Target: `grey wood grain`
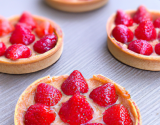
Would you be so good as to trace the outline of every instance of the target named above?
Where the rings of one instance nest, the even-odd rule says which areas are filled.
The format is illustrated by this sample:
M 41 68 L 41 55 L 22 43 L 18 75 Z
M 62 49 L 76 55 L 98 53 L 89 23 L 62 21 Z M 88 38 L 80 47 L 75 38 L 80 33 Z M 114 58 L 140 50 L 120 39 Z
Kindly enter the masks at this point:
M 77 14 L 61 12 L 53 9 L 49 7 L 41 0 L 4 0 L 0 0 L 0 15 L 5 17 L 9 17 L 20 14 L 25 10 L 29 11 L 33 14 L 44 16 L 53 20 L 59 24 L 63 30 L 65 36 L 64 39 L 64 50 L 62 55 L 60 59 L 53 65 L 41 71 L 29 74 L 21 75 L 11 75 L 0 73 L 0 125 L 14 125 L 14 111 L 16 103 L 19 97 L 26 87 L 37 79 L 49 75 L 54 76 L 58 75 L 67 74 L 71 73 L 74 69 L 80 70 L 84 76 L 84 77 L 89 78 L 94 74 L 102 74 L 107 77 L 113 80 L 123 86 L 128 90 L 131 95 L 132 99 L 136 102 L 141 112 L 142 117 L 143 125 L 159 125 L 160 123 L 160 72 L 155 72 L 145 71 L 130 67 L 121 63 L 114 58 L 109 52 L 107 48 L 106 22 L 110 15 L 118 9 L 128 10 L 129 9 L 136 9 L 139 5 L 144 4 L 147 8 L 160 11 L 160 0 L 110 0 L 108 4 L 102 8 L 95 11 L 84 13 Z

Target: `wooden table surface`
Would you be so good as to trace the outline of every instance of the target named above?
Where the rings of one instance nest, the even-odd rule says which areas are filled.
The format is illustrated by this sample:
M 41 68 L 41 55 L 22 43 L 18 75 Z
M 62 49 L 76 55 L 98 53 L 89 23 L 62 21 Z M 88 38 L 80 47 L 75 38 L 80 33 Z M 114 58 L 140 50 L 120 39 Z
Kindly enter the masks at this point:
M 110 0 L 108 4 L 102 8 L 91 12 L 83 13 L 75 14 L 77 13 L 68 13 L 55 10 L 48 6 L 41 0 L 0 0 L 0 15 L 1 15 L 7 18 L 12 16 L 21 14 L 24 11 L 28 11 L 33 14 L 43 16 L 49 18 L 53 20 L 59 24 L 63 30 L 64 34 L 64 50 L 62 55 L 60 59 L 53 65 L 41 71 L 29 74 L 21 75 L 11 75 L 0 73 L 0 125 L 14 125 L 14 111 L 16 103 L 19 97 L 26 87 L 33 82 L 39 78 L 49 75 L 54 76 L 65 74 L 69 74 L 76 69 L 82 72 L 85 78 L 90 78 L 94 74 L 101 74 L 115 81 L 128 90 L 132 98 L 138 106 L 141 112 L 143 125 L 160 125 L 160 72 L 156 72 L 146 71 L 134 68 L 123 64 L 115 59 L 109 52 L 107 48 L 107 43 L 106 24 L 107 20 L 111 14 L 115 13 L 117 9 L 121 9 L 126 10 L 135 9 L 141 4 L 145 5 L 148 9 L 160 11 L 160 0 Z

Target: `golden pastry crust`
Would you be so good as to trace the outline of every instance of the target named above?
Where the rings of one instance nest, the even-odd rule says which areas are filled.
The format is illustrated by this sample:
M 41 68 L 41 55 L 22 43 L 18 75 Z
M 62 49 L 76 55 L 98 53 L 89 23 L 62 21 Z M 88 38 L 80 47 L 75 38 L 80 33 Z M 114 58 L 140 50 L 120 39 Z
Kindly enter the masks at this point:
M 68 75 L 64 75 L 60 76 L 56 76 L 51 78 L 50 76 L 49 76 L 39 79 L 27 87 L 27 88 L 22 94 L 19 99 L 16 105 L 14 119 L 15 125 L 24 125 L 24 116 L 26 111 L 30 105 L 34 104 L 34 96 L 37 86 L 41 83 L 47 83 L 51 85 L 56 82 L 57 83 L 60 85 L 62 85 L 58 83 L 63 83 L 68 77 Z M 122 104 L 127 108 L 130 113 L 133 123 L 133 125 L 142 125 L 140 112 L 134 101 L 131 99 L 129 93 L 122 87 L 116 83 L 109 79 L 101 75 L 93 75 L 93 78 L 87 79 L 86 80 L 88 84 L 104 84 L 109 82 L 113 84 L 114 84 L 115 88 L 116 88 L 116 92 L 121 101 L 119 102 Z
M 73 12 L 82 12 L 91 11 L 99 8 L 105 5 L 108 1 L 109 0 L 45 0 L 46 3 L 50 6 L 54 8 L 62 11 Z
M 111 37 L 112 31 L 112 26 L 114 23 L 115 18 L 115 14 L 108 19 L 107 26 L 107 32 L 108 38 L 107 42 L 109 51 L 110 51 L 113 56 L 120 61 L 130 66 L 141 69 L 153 71 L 160 71 L 160 57 L 158 56 L 147 56 L 135 53 L 131 51 L 124 47 L 123 46 L 123 45 L 118 43 L 115 39 Z M 149 11 L 153 18 L 153 20 L 159 17 L 160 17 L 160 12 L 153 11 Z M 126 13 L 128 13 L 132 18 L 133 14 L 137 11 L 126 11 Z
M 0 60 L 0 72 L 12 74 L 20 74 L 29 73 L 41 70 L 51 65 L 57 61 L 60 57 L 62 53 L 63 47 L 63 34 L 61 29 L 57 24 L 50 20 L 46 18 L 38 16 L 33 16 L 33 18 L 37 21 L 45 21 L 45 20 L 49 21 L 54 28 L 55 28 L 55 32 L 58 37 L 58 40 L 56 46 L 52 49 L 42 54 L 36 55 L 29 58 L 19 59 L 15 61 L 7 60 Z M 9 19 L 10 22 L 14 22 L 19 20 L 19 16 L 12 16 L 14 17 L 10 18 Z

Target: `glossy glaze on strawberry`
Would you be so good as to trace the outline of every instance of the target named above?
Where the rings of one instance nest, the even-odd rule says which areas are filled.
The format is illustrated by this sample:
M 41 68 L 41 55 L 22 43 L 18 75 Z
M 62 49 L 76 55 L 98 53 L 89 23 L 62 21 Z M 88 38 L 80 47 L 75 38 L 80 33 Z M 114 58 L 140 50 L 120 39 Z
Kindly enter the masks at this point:
M 157 17 L 153 16 L 154 18 L 154 20 L 153 20 L 151 12 L 150 12 L 143 6 L 139 6 L 139 8 L 134 12 L 133 13 L 127 12 L 126 13 L 120 10 L 118 10 L 115 16 L 113 28 L 112 32 L 112 36 L 114 37 L 116 41 L 121 43 L 123 44 L 116 43 L 120 46 L 126 50 L 128 50 L 127 49 L 131 51 L 142 55 L 151 56 L 158 56 L 158 47 L 154 46 L 159 43 L 160 37 L 160 17 Z M 122 22 L 121 20 L 128 22 L 130 18 L 134 20 L 133 25 L 131 25 L 129 26 Z M 122 23 L 120 25 L 117 23 L 118 21 Z M 126 18 L 128 17 L 128 21 Z M 128 13 L 128 16 L 127 15 Z
M 35 96 L 35 101 L 36 103 L 40 103 L 44 104 L 48 106 L 53 106 L 57 104 L 60 100 L 62 97 L 62 93 L 57 89 L 50 85 L 45 83 L 42 83 L 38 85 Z
M 25 125 L 50 125 L 55 119 L 56 115 L 54 111 L 55 110 L 51 110 L 50 107 L 46 106 L 47 105 L 40 104 L 36 103 L 38 104 L 31 105 L 26 112 L 25 117 L 24 115 L 25 121 L 24 119 Z
M 78 70 L 74 70 L 62 85 L 61 88 L 64 94 L 68 95 L 72 95 L 78 92 L 83 93 L 87 93 L 89 88 L 88 89 L 88 85 L 83 76 Z

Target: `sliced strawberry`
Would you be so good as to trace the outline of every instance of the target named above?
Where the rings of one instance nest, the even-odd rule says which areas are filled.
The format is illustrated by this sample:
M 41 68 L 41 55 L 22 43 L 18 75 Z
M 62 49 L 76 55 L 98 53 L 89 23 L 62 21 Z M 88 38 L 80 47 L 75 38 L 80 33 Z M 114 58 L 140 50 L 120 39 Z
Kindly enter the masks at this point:
M 40 103 L 44 104 L 48 106 L 53 106 L 57 104 L 61 99 L 62 95 L 60 91 L 52 86 L 48 84 L 44 83 L 42 83 L 38 85 L 35 96 L 35 101 L 36 103 Z
M 7 49 L 5 53 L 5 57 L 10 59 L 15 60 L 22 58 L 29 58 L 30 57 L 32 52 L 31 51 L 27 46 L 20 44 L 16 44 L 12 45 Z
M 51 22 L 45 21 L 43 22 L 37 26 L 36 30 L 35 31 L 38 37 L 41 38 L 46 35 L 51 34 L 54 32 L 54 28 L 53 27 L 50 23 Z
M 139 54 L 145 55 L 149 55 L 153 53 L 153 49 L 152 45 L 147 42 L 148 41 L 142 40 L 134 40 L 136 41 L 132 41 L 128 46 L 128 49 L 133 51 Z
M 113 104 L 117 101 L 118 97 L 116 93 L 115 87 L 114 85 L 110 83 L 107 83 L 103 85 L 92 90 L 92 91 L 89 96 L 92 100 L 93 99 L 94 102 L 101 106 L 105 107 Z
M 87 125 L 105 125 L 101 123 L 86 123 L 88 124 L 84 124 Z
M 128 26 L 132 26 L 133 24 L 133 20 L 128 14 L 121 10 L 118 10 L 116 15 L 115 22 L 116 25 L 122 24 Z
M 126 26 L 124 25 L 118 25 L 113 29 L 112 33 L 113 37 L 118 41 L 122 43 L 126 43 L 132 41 L 134 36 L 133 32 Z
M 143 5 L 139 6 L 138 10 L 136 12 L 133 17 L 133 21 L 138 24 L 142 22 L 147 20 L 152 21 L 152 18 L 150 14 L 147 9 L 143 6 L 141 6 Z
M 51 34 L 47 35 L 40 39 L 39 41 L 35 42 L 34 47 L 33 45 L 34 51 L 36 51 L 37 53 L 41 53 L 41 54 L 46 52 L 50 50 L 55 47 L 57 43 L 57 39 L 58 39 L 56 35 L 54 34 Z
M 155 50 L 156 54 L 160 55 L 160 43 L 159 43 L 155 45 Z
M 14 30 L 14 28 L 11 24 L 11 23 L 6 20 L 7 19 L 1 18 L 0 19 L 0 37 L 6 35 L 10 33 Z
M 160 17 L 156 19 L 153 23 L 154 27 L 156 28 L 160 28 Z
M 157 37 L 156 32 L 156 31 L 154 27 L 152 22 L 150 21 L 143 21 L 143 23 L 142 21 L 136 29 L 135 31 L 135 35 L 138 39 L 147 40 L 145 41 L 150 41 L 156 39 L 156 35 Z
M 2 42 L 0 42 L 0 56 L 3 56 L 6 50 L 6 45 Z
M 36 22 L 32 16 L 29 12 L 23 12 L 19 20 L 20 23 L 26 23 L 24 24 L 28 25 L 28 26 L 32 31 L 35 27 L 36 29 Z
M 47 106 L 43 105 L 44 104 L 40 104 L 36 103 L 38 104 L 31 105 L 26 112 L 25 117 L 24 115 L 25 121 L 24 119 L 25 125 L 49 125 L 55 120 L 56 114 L 56 113 Z
M 83 93 L 87 93 L 88 91 L 88 85 L 81 73 L 77 70 L 74 70 L 70 75 L 63 83 L 61 87 L 61 88 L 64 93 L 64 94 L 68 95 L 72 95 L 78 92 Z
M 59 111 L 59 115 L 62 121 L 69 124 L 70 125 L 78 125 L 86 123 L 90 121 L 93 117 L 93 112 L 94 114 L 93 110 L 90 105 L 87 101 L 85 97 L 84 96 L 79 94 L 78 92 L 77 94 L 73 95 L 68 101 L 62 104 L 62 106 Z
M 132 125 L 132 121 L 129 114 L 127 109 L 121 104 L 117 104 L 115 105 L 114 105 L 109 108 L 104 112 L 103 121 L 108 125 Z
M 21 44 L 28 45 L 34 42 L 35 38 L 35 35 L 31 33 L 31 30 L 27 28 L 27 26 L 25 24 L 19 23 L 16 25 L 16 27 L 12 34 L 10 38 L 10 42 L 13 44 Z

